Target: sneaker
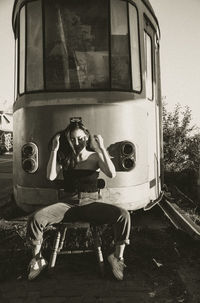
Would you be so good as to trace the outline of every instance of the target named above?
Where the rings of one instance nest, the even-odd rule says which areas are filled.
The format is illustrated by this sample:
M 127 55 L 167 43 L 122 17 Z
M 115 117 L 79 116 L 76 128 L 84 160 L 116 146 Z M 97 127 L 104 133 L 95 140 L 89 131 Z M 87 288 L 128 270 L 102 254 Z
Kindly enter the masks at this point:
M 110 254 L 112 255 L 108 256 L 108 261 L 111 266 L 111 267 L 113 274 L 117 280 L 123 280 L 123 274 L 124 268 L 127 266 L 125 265 L 123 260 L 120 260 L 113 255 L 115 254 Z
M 40 273 L 47 265 L 48 264 L 46 260 L 42 257 L 40 258 L 33 258 L 30 263 L 28 269 L 29 273 L 28 274 L 28 280 L 32 280 L 36 278 Z

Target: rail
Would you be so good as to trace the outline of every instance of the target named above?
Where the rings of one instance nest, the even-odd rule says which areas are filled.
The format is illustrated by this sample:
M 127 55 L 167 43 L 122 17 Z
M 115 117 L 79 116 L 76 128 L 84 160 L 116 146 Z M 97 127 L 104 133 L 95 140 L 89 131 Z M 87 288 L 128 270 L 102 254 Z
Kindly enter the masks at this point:
M 175 199 L 170 199 L 164 194 L 162 201 L 157 205 L 162 209 L 164 213 L 176 228 L 181 230 L 187 233 L 193 238 L 197 240 L 200 240 L 200 226 L 193 221 L 187 212 L 182 209 L 176 204 Z

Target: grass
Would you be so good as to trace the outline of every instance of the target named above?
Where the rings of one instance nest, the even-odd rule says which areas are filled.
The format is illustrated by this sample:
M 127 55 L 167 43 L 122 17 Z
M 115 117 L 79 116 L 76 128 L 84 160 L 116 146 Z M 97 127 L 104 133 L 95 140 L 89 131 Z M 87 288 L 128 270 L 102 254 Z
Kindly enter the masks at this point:
M 191 188 L 187 188 L 187 192 L 184 187 L 182 188 L 175 185 L 170 184 L 168 188 L 168 193 L 166 194 L 169 194 L 171 199 L 173 199 L 173 202 L 177 204 L 192 221 L 196 224 L 200 226 L 200 204 L 198 198 L 197 192 L 197 188 L 193 186 Z

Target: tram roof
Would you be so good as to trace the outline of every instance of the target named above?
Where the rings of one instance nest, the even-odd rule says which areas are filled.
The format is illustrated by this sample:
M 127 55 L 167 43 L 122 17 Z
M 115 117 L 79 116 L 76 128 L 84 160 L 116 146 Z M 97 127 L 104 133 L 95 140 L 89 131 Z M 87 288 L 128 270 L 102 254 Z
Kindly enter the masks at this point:
M 12 20 L 13 30 L 15 33 L 15 24 L 17 13 L 22 4 L 26 2 L 30 2 L 30 0 L 15 0 L 13 8 Z M 147 7 L 154 17 L 159 28 L 159 24 L 153 8 L 149 0 L 141 0 L 144 4 Z

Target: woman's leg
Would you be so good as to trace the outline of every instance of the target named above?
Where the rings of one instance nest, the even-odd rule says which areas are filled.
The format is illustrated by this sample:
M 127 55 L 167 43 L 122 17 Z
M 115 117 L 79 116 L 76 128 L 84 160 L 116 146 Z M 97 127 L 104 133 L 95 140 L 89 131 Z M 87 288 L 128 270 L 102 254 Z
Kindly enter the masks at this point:
M 65 214 L 64 221 L 67 222 L 80 221 L 84 221 L 99 225 L 103 224 L 107 224 L 112 225 L 114 230 L 115 244 L 115 252 L 108 257 L 108 260 L 111 266 L 114 276 L 119 280 L 123 280 L 123 273 L 125 266 L 123 261 L 123 257 L 124 251 L 126 244 L 129 244 L 130 227 L 131 225 L 130 215 L 128 211 L 124 209 L 110 204 L 94 202 L 93 203 L 75 208 Z
M 114 229 L 115 243 L 117 248 L 116 253 L 120 258 L 120 254 L 122 254 L 125 244 L 129 244 L 130 224 L 130 217 L 129 212 L 122 208 L 112 205 L 104 203 L 95 202 L 90 204 L 82 206 L 74 207 L 64 203 L 57 203 L 43 208 L 33 214 L 28 222 L 27 233 L 28 238 L 29 238 L 34 246 L 38 246 L 42 244 L 43 236 L 43 232 L 46 227 L 53 224 L 58 223 L 62 221 L 69 222 L 84 221 L 99 225 L 103 224 L 107 224 L 112 225 Z
M 125 244 L 116 244 L 114 255 L 114 256 L 120 260 L 123 260 L 123 257 L 125 248 Z
M 113 226 L 114 231 L 115 249 L 114 253 L 108 256 L 108 262 L 110 263 L 113 274 L 117 280 L 123 280 L 123 274 L 125 266 L 123 259 L 124 250 L 126 245 L 129 244 L 129 240 L 130 230 L 131 224 L 130 215 L 128 211 L 124 209 L 110 204 L 94 202 L 94 203 L 80 207 L 76 210 L 74 210 L 81 220 L 85 220 L 95 224 L 108 224 Z M 67 218 L 67 212 L 64 218 Z
M 40 253 L 41 243 L 42 245 L 43 239 L 43 233 L 46 227 L 50 225 L 58 223 L 62 221 L 66 212 L 71 208 L 71 206 L 67 204 L 63 203 L 57 203 L 43 208 L 35 212 L 29 219 L 27 227 L 27 237 L 29 241 L 33 244 L 34 248 L 34 255 Z
M 131 226 L 130 215 L 128 211 L 122 208 L 109 204 L 99 202 L 95 202 L 90 204 L 81 206 L 71 209 L 71 211 L 66 213 L 64 217 L 64 221 L 67 222 L 80 221 L 84 221 L 92 223 L 97 225 L 108 224 L 113 226 L 114 232 L 114 239 L 116 246 L 116 257 L 122 258 L 124 249 L 126 244 L 129 244 L 130 226 Z
M 41 247 L 43 239 L 43 233 L 45 228 L 50 225 L 61 222 L 66 212 L 70 210 L 71 206 L 64 203 L 58 203 L 45 207 L 35 212 L 30 218 L 28 222 L 27 229 L 27 237 L 32 244 L 32 248 L 33 258 L 29 264 L 29 268 L 28 279 L 32 280 L 38 276 L 42 270 L 47 264 L 46 260 L 42 256 L 41 251 Z

